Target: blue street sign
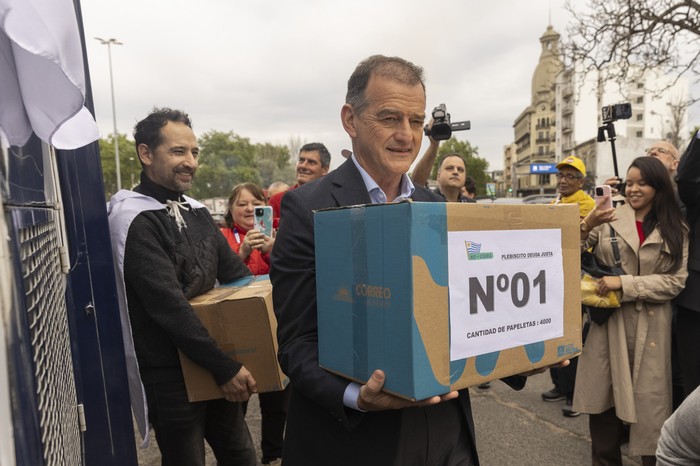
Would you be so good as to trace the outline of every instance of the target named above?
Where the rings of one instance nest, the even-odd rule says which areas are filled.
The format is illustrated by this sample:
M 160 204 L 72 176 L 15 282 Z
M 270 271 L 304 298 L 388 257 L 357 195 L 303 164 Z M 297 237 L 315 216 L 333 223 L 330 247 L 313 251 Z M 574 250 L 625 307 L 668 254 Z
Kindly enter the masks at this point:
M 544 163 L 530 163 L 530 174 L 540 174 L 557 173 L 556 164 Z

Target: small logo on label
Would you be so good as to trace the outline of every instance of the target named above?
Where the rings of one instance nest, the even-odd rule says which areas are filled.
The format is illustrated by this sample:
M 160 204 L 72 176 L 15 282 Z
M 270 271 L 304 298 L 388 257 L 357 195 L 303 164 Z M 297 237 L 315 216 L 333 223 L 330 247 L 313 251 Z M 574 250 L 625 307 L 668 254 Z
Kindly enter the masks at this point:
M 473 241 L 465 241 L 465 246 L 468 260 L 476 260 L 493 259 L 493 252 L 481 252 L 481 244 Z
M 350 303 L 354 303 L 353 302 L 352 296 L 349 289 L 344 287 L 338 290 L 334 295 L 334 300 L 338 301 L 342 301 Z
M 560 357 L 571 354 L 580 353 L 581 349 L 576 347 L 574 344 L 569 344 L 565 345 L 559 345 L 557 348 L 557 357 Z

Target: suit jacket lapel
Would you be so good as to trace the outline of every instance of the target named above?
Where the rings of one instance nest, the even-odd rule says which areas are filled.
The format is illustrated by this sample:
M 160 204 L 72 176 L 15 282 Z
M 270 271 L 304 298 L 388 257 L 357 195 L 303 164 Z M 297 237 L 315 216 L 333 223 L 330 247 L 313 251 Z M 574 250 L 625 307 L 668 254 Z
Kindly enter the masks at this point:
M 333 183 L 335 188 L 331 193 L 338 206 L 343 206 L 361 204 L 370 204 L 371 200 L 361 175 L 354 163 L 351 159 L 347 159 L 333 174 Z M 423 202 L 434 201 L 424 189 L 417 187 L 411 197 L 414 201 Z
M 428 196 L 425 190 L 418 187 L 415 187 L 414 193 L 411 197 L 414 201 L 421 202 L 425 202 L 432 201 L 436 200 Z
M 334 188 L 331 193 L 338 206 L 343 206 L 361 204 L 370 204 L 371 200 L 365 186 L 364 181 L 360 173 L 352 160 L 349 157 L 334 173 L 333 182 Z

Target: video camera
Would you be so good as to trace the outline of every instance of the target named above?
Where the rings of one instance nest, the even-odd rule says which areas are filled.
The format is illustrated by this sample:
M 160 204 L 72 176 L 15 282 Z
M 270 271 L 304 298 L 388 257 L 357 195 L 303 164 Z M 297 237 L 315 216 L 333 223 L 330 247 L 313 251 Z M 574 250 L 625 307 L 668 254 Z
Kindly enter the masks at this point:
M 614 121 L 621 119 L 627 119 L 631 118 L 632 114 L 631 104 L 629 102 L 623 103 L 602 107 L 602 115 L 603 125 L 598 128 L 597 142 L 605 142 L 608 138 L 611 144 L 614 172 L 615 176 L 619 178 L 619 175 L 615 145 L 616 133 L 615 135 Z M 621 190 L 620 186 L 618 186 L 618 190 Z
M 438 141 L 451 139 L 452 131 L 470 130 L 470 121 L 464 121 L 451 123 L 449 113 L 447 113 L 445 104 L 441 104 L 434 108 L 432 113 L 433 123 L 431 128 L 429 125 L 425 125 L 424 132 L 426 136 Z
M 611 105 L 602 107 L 602 117 L 603 123 L 607 123 L 616 121 L 620 119 L 630 119 L 632 115 L 631 103 L 621 103 L 619 104 Z

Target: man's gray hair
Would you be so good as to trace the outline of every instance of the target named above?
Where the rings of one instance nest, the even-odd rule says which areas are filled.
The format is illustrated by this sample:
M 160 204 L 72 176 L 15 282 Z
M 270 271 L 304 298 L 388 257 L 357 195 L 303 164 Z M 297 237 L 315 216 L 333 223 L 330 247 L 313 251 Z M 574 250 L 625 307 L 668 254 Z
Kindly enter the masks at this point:
M 367 105 L 365 93 L 369 81 L 372 76 L 378 76 L 395 80 L 407 85 L 413 85 L 420 84 L 425 92 L 425 88 L 423 72 L 423 68 L 399 57 L 388 57 L 381 55 L 373 55 L 359 63 L 348 81 L 348 87 L 346 97 L 346 103 L 351 105 L 356 114 L 361 114 Z

